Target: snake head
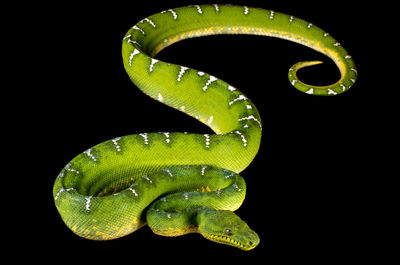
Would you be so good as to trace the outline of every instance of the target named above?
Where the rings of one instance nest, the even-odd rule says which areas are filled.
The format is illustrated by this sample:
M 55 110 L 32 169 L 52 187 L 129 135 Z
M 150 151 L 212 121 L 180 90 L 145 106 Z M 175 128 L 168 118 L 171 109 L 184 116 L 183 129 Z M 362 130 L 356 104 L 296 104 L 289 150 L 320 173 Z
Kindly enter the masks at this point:
M 199 231 L 204 237 L 212 241 L 219 243 L 228 245 L 233 246 L 246 251 L 250 250 L 256 247 L 260 240 L 258 236 L 254 231 L 250 229 L 246 222 L 240 219 L 234 212 L 225 210 L 219 210 L 209 209 L 204 211 L 200 214 Z

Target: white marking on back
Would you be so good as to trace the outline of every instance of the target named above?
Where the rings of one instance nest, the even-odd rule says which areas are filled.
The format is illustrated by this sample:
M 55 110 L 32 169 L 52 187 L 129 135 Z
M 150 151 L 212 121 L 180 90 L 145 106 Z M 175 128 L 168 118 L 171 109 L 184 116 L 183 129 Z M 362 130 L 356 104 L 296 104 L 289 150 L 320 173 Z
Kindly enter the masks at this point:
M 183 198 L 184 196 L 185 200 L 188 200 L 189 199 L 189 195 L 186 191 L 186 193 L 183 193 Z
M 149 23 L 149 25 L 150 23 L 152 27 L 153 25 L 153 28 L 156 28 L 156 26 L 154 22 L 148 18 L 144 18 L 144 19 L 140 21 L 140 23 L 144 23 L 145 21 Z
M 229 106 L 230 106 L 234 103 L 239 100 L 248 100 L 246 99 L 248 98 L 243 95 L 239 95 L 238 97 L 229 102 Z
M 290 15 L 289 22 L 293 22 L 294 18 L 295 17 L 291 16 Z
M 206 170 L 207 166 L 202 166 L 201 169 L 201 175 L 204 176 L 205 172 L 205 168 Z
M 204 76 L 206 74 L 204 72 L 200 71 L 197 73 L 199 76 Z
M 92 149 L 89 149 L 83 152 L 86 154 L 88 154 L 86 155 L 94 161 L 98 161 L 97 160 L 91 152 L 92 152 Z
M 162 171 L 167 172 L 170 177 L 173 177 L 173 175 L 170 171 L 169 169 L 162 169 Z
M 313 24 L 311 23 L 310 22 L 307 26 L 307 28 L 311 28 Z
M 204 91 L 206 91 L 208 87 L 211 83 L 216 81 L 218 79 L 215 77 L 210 75 L 210 76 L 204 87 L 201 89 Z
M 136 49 L 134 49 L 129 58 L 129 66 L 132 66 L 132 62 L 133 56 L 134 56 L 140 53 L 140 51 Z
M 62 186 L 59 191 L 57 193 L 54 199 L 57 200 L 61 193 L 63 192 L 67 192 L 71 190 L 74 190 L 74 188 L 72 188 L 64 189 Z
M 261 126 L 261 122 L 252 115 L 245 117 L 239 119 L 238 121 L 249 120 L 253 120 L 257 122 L 259 125 L 261 129 L 262 124 Z
M 235 172 L 231 172 L 231 173 L 225 176 L 225 179 L 227 179 L 235 175 L 236 173 Z
M 349 55 L 347 55 L 346 54 L 345 59 L 351 59 L 353 57 Z
M 243 134 L 239 131 L 235 131 L 235 133 L 239 135 L 240 136 L 241 136 L 243 143 L 243 144 L 246 148 L 247 144 L 247 141 Z
M 332 45 L 336 47 L 341 45 L 341 44 L 337 42 Z
M 236 89 L 236 88 L 230 85 L 228 87 L 229 92 L 230 91 L 235 91 Z
M 130 39 L 129 38 L 127 42 L 130 43 L 131 43 L 140 47 L 142 46 L 136 41 Z
M 189 7 L 195 7 L 200 15 L 201 14 L 203 13 L 201 7 L 198 5 L 192 5 Z
M 68 163 L 70 164 L 67 164 L 64 168 L 68 171 L 73 172 L 77 174 L 81 173 L 77 170 L 75 169 L 73 169 L 71 168 L 72 164 Z
M 144 142 L 147 146 L 148 142 L 148 134 L 146 133 L 141 133 L 139 134 L 142 138 L 143 136 Z
M 246 6 L 244 6 L 244 13 L 246 16 L 249 12 L 249 8 Z
M 135 189 L 131 188 L 128 189 L 131 191 L 137 198 L 138 196 L 138 194 Z
M 132 28 L 132 29 L 140 31 L 144 36 L 145 34 L 145 32 L 140 28 L 136 25 L 135 24 Z
M 170 143 L 170 139 L 169 136 L 170 138 L 169 132 L 165 132 L 162 134 L 164 134 L 166 138 L 165 142 L 166 140 L 166 143 Z
M 268 18 L 272 20 L 273 19 L 275 14 L 274 11 L 271 10 L 270 13 L 270 17 Z
M 328 94 L 336 95 L 337 93 L 334 91 L 330 89 L 328 89 Z
M 252 109 L 252 106 L 250 105 L 246 105 L 247 110 L 248 109 Z
M 180 82 L 182 77 L 186 70 L 190 69 L 184 66 L 179 67 L 181 68 L 179 73 L 178 76 L 177 81 Z
M 213 5 L 215 9 L 216 13 L 219 13 L 219 8 L 218 4 L 213 4 Z
M 329 33 L 324 33 L 323 37 L 324 36 L 325 37 L 329 36 Z
M 312 88 L 309 89 L 309 90 L 304 93 L 310 94 L 313 94 L 314 93 L 314 89 Z
M 210 142 L 210 138 L 208 134 L 204 134 L 204 136 L 206 140 L 206 148 L 209 148 Z
M 160 12 L 163 14 L 167 12 L 168 10 L 173 16 L 174 20 L 178 19 L 176 18 L 178 17 L 176 12 L 172 9 L 169 9 L 165 11 Z
M 233 183 L 235 184 L 232 184 L 232 187 L 238 191 L 242 191 L 241 190 L 238 186 L 237 183 Z
M 111 140 L 115 146 L 116 147 L 116 151 L 118 152 L 121 151 L 119 144 L 117 142 L 122 139 L 122 137 L 119 137 L 115 138 Z
M 142 178 L 143 178 L 150 182 L 151 184 L 152 182 L 152 181 L 147 175 L 143 175 Z
M 151 63 L 150 64 L 149 71 L 152 72 L 153 70 L 154 64 L 158 62 L 159 62 L 159 60 L 152 58 L 151 59 Z
M 90 209 L 91 204 L 92 196 L 89 196 L 84 199 L 86 200 L 85 207 L 86 211 L 89 211 Z

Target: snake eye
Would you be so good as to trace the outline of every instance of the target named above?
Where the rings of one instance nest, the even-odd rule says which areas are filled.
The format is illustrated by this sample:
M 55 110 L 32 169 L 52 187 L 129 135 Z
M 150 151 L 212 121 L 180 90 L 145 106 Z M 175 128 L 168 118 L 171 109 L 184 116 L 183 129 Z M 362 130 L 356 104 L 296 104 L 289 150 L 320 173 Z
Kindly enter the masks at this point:
M 227 236 L 231 236 L 232 235 L 232 231 L 229 229 L 227 229 L 226 228 L 225 233 Z

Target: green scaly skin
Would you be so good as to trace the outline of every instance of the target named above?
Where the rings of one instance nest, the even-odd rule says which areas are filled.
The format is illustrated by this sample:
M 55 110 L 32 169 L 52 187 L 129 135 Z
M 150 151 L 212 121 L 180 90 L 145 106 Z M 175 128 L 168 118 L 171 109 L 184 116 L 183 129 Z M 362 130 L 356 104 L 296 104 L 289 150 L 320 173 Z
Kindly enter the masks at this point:
M 336 83 L 328 86 L 310 86 L 297 79 L 297 70 L 321 62 L 299 62 L 289 69 L 289 81 L 302 92 L 317 95 L 336 95 L 348 90 L 356 80 L 357 72 L 353 61 L 341 45 L 328 34 L 314 25 L 298 18 L 269 10 L 235 6 L 215 5 L 203 5 L 170 9 L 144 19 L 129 30 L 123 39 L 122 54 L 125 68 L 132 81 L 145 93 L 155 99 L 196 118 L 211 128 L 216 134 L 160 133 L 145 133 L 120 137 L 98 144 L 77 156 L 61 171 L 55 182 L 53 192 L 56 206 L 63 220 L 70 229 L 81 237 L 96 240 L 106 240 L 121 237 L 133 232 L 147 223 L 155 233 L 167 236 L 175 236 L 193 232 L 201 233 L 205 238 L 246 250 L 254 248 L 260 242 L 257 234 L 248 227 L 246 223 L 233 213 L 243 202 L 246 189 L 244 180 L 237 174 L 246 168 L 254 158 L 259 148 L 261 136 L 261 119 L 255 105 L 238 90 L 220 79 L 200 71 L 160 61 L 154 58 L 160 50 L 180 40 L 201 36 L 219 34 L 248 34 L 278 37 L 303 44 L 330 57 L 339 68 L 342 77 Z

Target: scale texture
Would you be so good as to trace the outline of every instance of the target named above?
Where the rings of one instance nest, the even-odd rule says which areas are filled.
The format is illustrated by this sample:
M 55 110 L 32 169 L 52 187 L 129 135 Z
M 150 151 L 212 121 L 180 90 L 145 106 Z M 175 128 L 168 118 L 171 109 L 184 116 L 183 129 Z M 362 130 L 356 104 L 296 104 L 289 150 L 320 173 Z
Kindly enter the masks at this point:
M 320 63 L 315 61 L 297 63 L 289 69 L 289 80 L 296 89 L 309 94 L 330 96 L 346 92 L 356 80 L 357 72 L 352 58 L 334 38 L 313 24 L 292 16 L 270 10 L 228 5 L 195 5 L 187 7 L 169 9 L 144 19 L 131 28 L 123 39 L 122 46 L 123 65 L 130 78 L 140 90 L 154 99 L 194 117 L 211 128 L 216 134 L 197 134 L 174 132 L 143 133 L 119 137 L 99 144 L 78 155 L 65 166 L 55 180 L 53 192 L 55 204 L 65 224 L 76 234 L 87 239 L 106 240 L 118 238 L 131 233 L 147 223 L 155 233 L 166 236 L 175 236 L 196 232 L 213 241 L 237 247 L 244 250 L 253 249 L 259 242 L 259 236 L 233 212 L 241 206 L 245 197 L 246 185 L 239 173 L 249 165 L 257 153 L 260 145 L 262 127 L 260 115 L 251 100 L 233 86 L 205 72 L 155 59 L 156 53 L 177 41 L 195 37 L 220 34 L 246 34 L 272 36 L 303 44 L 324 54 L 335 62 L 342 76 L 336 83 L 326 86 L 311 86 L 300 81 L 296 74 L 299 69 Z

